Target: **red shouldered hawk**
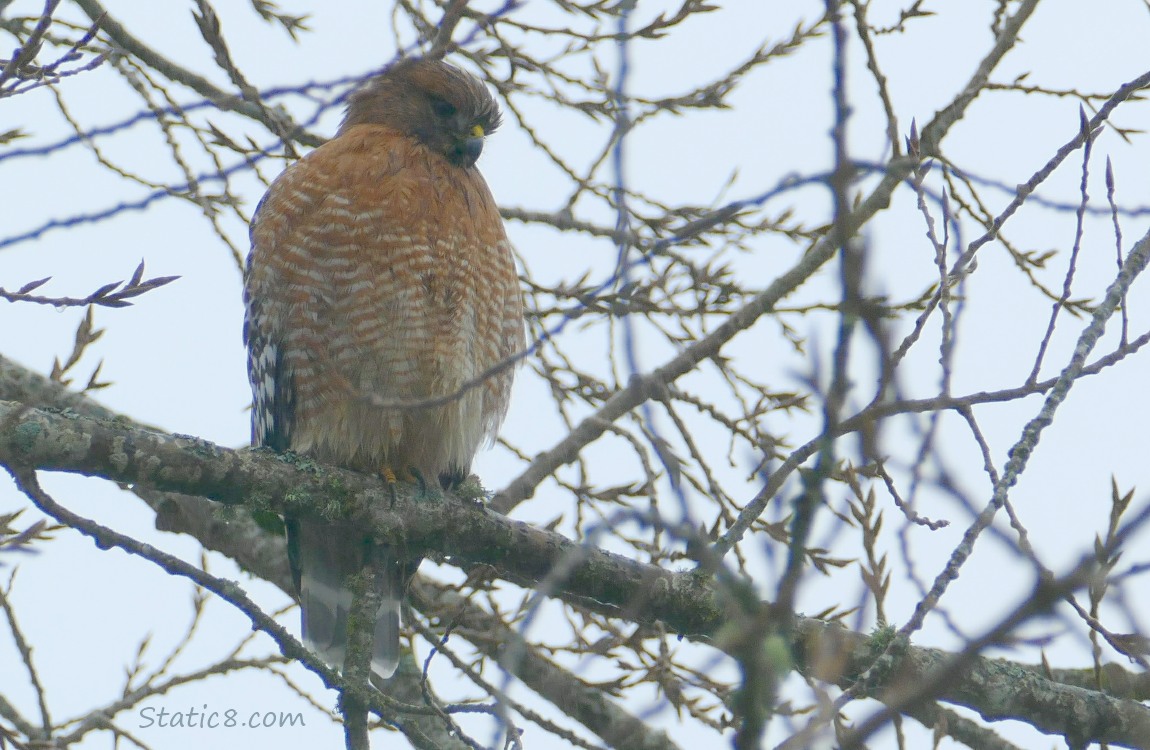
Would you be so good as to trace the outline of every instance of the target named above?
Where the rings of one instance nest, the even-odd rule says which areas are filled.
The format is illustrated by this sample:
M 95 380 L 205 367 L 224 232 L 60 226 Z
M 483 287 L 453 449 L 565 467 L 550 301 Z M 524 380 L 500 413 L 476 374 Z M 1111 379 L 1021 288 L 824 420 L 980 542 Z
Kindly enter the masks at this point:
M 317 460 L 362 472 L 407 475 L 449 485 L 466 477 L 479 446 L 494 435 L 508 404 L 513 371 L 508 367 L 442 405 L 428 408 L 383 408 L 379 403 L 412 402 L 455 394 L 466 383 L 523 348 L 522 302 L 512 254 L 497 207 L 476 165 L 485 137 L 500 124 L 497 104 L 481 81 L 441 61 L 410 59 L 399 62 L 354 93 L 338 135 L 287 169 L 268 189 L 251 223 L 252 247 L 245 276 L 245 340 L 253 395 L 253 445 L 308 454 Z M 350 597 L 343 581 L 376 553 L 388 561 L 371 666 L 383 678 L 392 675 L 398 662 L 399 610 L 406 584 L 420 560 L 374 542 L 361 528 L 287 518 L 289 558 L 301 605 L 304 639 L 331 664 L 342 668 Z

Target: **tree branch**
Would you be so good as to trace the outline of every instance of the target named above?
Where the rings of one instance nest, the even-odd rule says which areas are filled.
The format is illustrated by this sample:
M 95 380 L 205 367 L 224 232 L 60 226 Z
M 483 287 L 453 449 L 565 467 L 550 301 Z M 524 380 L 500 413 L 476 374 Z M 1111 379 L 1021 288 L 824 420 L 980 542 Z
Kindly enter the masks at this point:
M 9 402 L 0 402 L 0 464 L 70 472 L 208 497 L 217 501 L 314 518 L 344 518 L 367 525 L 380 540 L 403 540 L 412 549 L 438 549 L 450 554 L 455 564 L 487 564 L 499 569 L 508 580 L 530 586 L 561 566 L 571 573 L 554 587 L 559 598 L 608 615 L 652 625 L 662 621 L 675 632 L 701 638 L 719 630 L 725 619 L 722 607 L 726 593 L 697 574 L 670 572 L 572 542 L 559 535 L 507 519 L 486 509 L 452 498 L 420 496 L 410 486 L 401 486 L 392 504 L 387 487 L 373 477 L 322 467 L 295 457 L 273 456 L 261 451 L 234 451 L 201 441 L 68 414 L 56 414 Z M 1049 733 L 1070 734 L 1077 727 L 1097 727 L 1092 740 L 1137 748 L 1150 741 L 1150 709 L 1138 703 L 1056 683 L 1011 662 L 973 657 L 966 670 L 951 674 L 936 698 L 972 708 L 988 719 L 1020 718 Z M 884 669 L 875 669 L 875 647 L 870 637 L 812 618 L 797 618 L 795 629 L 798 668 L 805 674 L 848 687 L 866 670 L 872 679 L 866 693 L 882 699 L 887 685 L 927 684 L 949 658 L 945 651 L 908 647 L 886 655 Z
M 130 33 L 96 0 L 74 0 L 77 4 L 111 41 L 124 52 L 135 57 L 148 67 L 157 71 L 172 80 L 187 86 L 206 98 L 222 110 L 235 112 L 248 117 L 263 124 L 273 133 L 281 133 L 299 143 L 312 147 L 320 146 L 326 139 L 307 132 L 285 114 L 278 112 L 274 115 L 260 103 L 246 100 L 241 96 L 226 93 L 201 76 L 178 65 L 144 43 Z
M 606 401 L 597 412 L 585 419 L 552 449 L 540 453 L 518 477 L 493 499 L 492 508 L 505 514 L 525 499 L 529 499 L 538 485 L 560 467 L 575 460 L 581 449 L 601 436 L 609 424 L 638 406 L 707 359 L 715 356 L 726 342 L 753 324 L 805 281 L 833 256 L 842 242 L 881 210 L 887 207 L 895 190 L 920 163 L 919 159 L 896 157 L 890 161 L 880 184 L 847 215 L 820 237 L 798 263 L 740 309 L 734 312 L 710 334 L 694 342 L 662 367 L 646 375 L 634 375 L 629 385 Z M 928 155 L 936 154 L 943 138 L 961 118 L 994 68 L 1017 39 L 1004 33 L 979 66 L 967 87 L 923 128 L 924 152 Z M 1036 7 L 1038 0 L 1027 0 L 1011 19 L 1010 31 L 1014 34 Z

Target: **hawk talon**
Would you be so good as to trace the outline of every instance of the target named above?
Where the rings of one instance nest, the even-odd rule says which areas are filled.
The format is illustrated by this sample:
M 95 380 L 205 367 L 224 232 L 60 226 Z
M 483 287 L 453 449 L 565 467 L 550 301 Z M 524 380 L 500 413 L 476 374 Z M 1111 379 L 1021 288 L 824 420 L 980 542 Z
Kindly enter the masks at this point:
M 398 500 L 397 489 L 397 477 L 392 469 L 389 465 L 385 465 L 380 469 L 380 474 L 387 485 L 390 496 L 390 504 L 393 509 Z
M 426 494 L 428 491 L 428 485 L 424 476 L 416 467 L 409 467 L 408 471 L 418 485 L 420 490 L 421 494 Z

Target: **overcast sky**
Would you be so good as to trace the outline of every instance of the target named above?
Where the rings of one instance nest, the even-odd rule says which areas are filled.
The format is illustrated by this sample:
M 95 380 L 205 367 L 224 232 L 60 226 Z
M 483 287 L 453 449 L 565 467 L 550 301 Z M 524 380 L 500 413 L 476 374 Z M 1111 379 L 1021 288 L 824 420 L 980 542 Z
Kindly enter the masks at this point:
M 100 401 L 136 420 L 233 447 L 248 443 L 248 391 L 241 338 L 241 277 L 231 252 L 188 203 L 161 199 L 146 209 L 0 248 L 0 286 L 10 290 L 43 276 L 54 277 L 44 294 L 82 296 L 104 283 L 128 277 L 142 258 L 150 275 L 179 275 L 180 280 L 121 310 L 98 309 L 94 320 L 108 331 L 78 368 L 81 380 L 102 360 Z M 159 659 L 181 638 L 190 614 L 191 588 L 149 565 L 66 532 L 36 557 L 21 558 L 12 600 L 31 639 L 56 718 L 83 712 L 115 695 L 139 642 L 151 637 L 147 659 Z M 635 188 L 672 203 L 704 206 L 763 193 L 788 175 L 811 175 L 831 166 L 829 44 L 818 44 L 749 75 L 722 112 L 661 119 L 628 144 L 627 176 Z M 1150 487 L 1145 425 L 1150 417 L 1145 356 L 1135 356 L 1111 373 L 1078 382 L 1012 497 L 1045 564 L 1060 572 L 1088 553 L 1094 532 L 1104 532 L 1112 474 L 1122 489 Z M 282 2 L 283 10 L 312 14 L 298 44 L 239 2 L 216 3 L 238 67 L 261 89 L 362 74 L 395 55 L 388 2 Z M 1145 71 L 1150 14 L 1143 2 L 1047 0 L 993 78 L 1105 94 Z M 18 126 L 30 136 L 0 149 L 0 242 L 53 221 L 145 197 L 96 164 L 90 151 L 75 147 L 47 158 L 5 158 L 5 149 L 50 144 L 71 134 L 49 89 L 0 103 L 0 131 Z M 635 44 L 631 87 L 647 97 L 679 93 L 737 63 L 764 41 L 787 38 L 799 20 L 818 17 L 822 3 L 742 1 L 695 21 L 666 42 Z M 1018 383 L 1028 371 L 1051 306 L 1024 292 L 1005 252 L 984 252 L 969 283 L 953 391 L 960 394 Z M 915 24 L 913 33 L 883 37 L 880 48 L 904 133 L 914 117 L 920 126 L 959 90 L 989 46 L 992 2 L 926 3 L 940 15 Z M 981 97 L 947 143 L 946 153 L 966 170 L 1009 187 L 1027 180 L 1080 127 L 1076 100 L 1005 93 Z M 339 731 L 265 676 L 240 675 L 204 681 L 151 705 L 306 712 L 307 730 L 263 733 L 253 742 L 291 748 L 340 743 Z M 488 141 L 480 165 L 500 205 L 553 211 L 567 198 L 569 181 L 534 151 L 527 135 L 510 124 Z M 1034 576 L 1008 545 L 989 539 L 948 595 L 948 613 L 971 635 L 1025 598 Z M 874 254 L 867 276 L 871 291 L 900 299 L 919 290 L 928 258 L 922 221 L 906 199 L 866 235 Z M 69 508 L 195 561 L 200 549 L 190 537 L 158 534 L 146 506 L 103 481 L 45 475 L 44 485 Z M 108 12 L 165 55 L 228 88 L 192 22 L 191 3 L 107 0 Z M 42 373 L 68 354 L 81 311 L 0 303 L 0 352 Z M 614 264 L 612 246 L 512 223 L 507 228 L 526 266 L 539 281 L 608 278 Z M 1102 207 L 1104 158 L 1111 156 L 1123 207 L 1150 206 L 1150 150 L 1138 134 L 1127 141 L 1107 129 L 1096 143 L 1090 191 Z M 116 123 L 140 110 L 138 98 L 108 69 L 67 79 L 59 90 L 76 121 L 92 126 Z M 534 454 L 555 444 L 565 433 L 540 382 L 521 372 L 503 434 Z M 180 180 L 154 127 L 143 124 L 99 141 L 106 153 L 159 183 Z M 775 325 L 762 323 L 735 342 L 735 350 L 797 389 L 811 362 L 780 339 Z M 1108 216 L 1089 220 L 1073 296 L 1098 298 L 1113 277 L 1115 249 Z M 884 121 L 854 47 L 850 81 L 857 87 L 850 140 L 860 161 L 883 160 Z M 247 619 L 211 600 L 209 625 L 181 660 L 187 669 L 218 657 L 250 632 Z M 1067 250 L 1073 241 L 1074 215 L 1026 208 L 1012 230 L 1027 251 Z M 971 517 L 957 504 L 940 499 L 923 513 L 953 520 L 949 530 L 914 543 L 919 578 L 933 580 Z M 1041 400 L 1031 398 L 978 412 L 998 466 Z M 532 114 L 571 159 L 595 152 L 602 130 L 541 106 Z M 251 736 L 238 731 L 204 734 L 143 727 L 137 734 L 155 747 L 251 747 Z M 970 440 L 954 440 L 945 450 L 964 490 L 985 502 L 990 492 Z M 788 268 L 797 251 L 764 241 L 760 251 L 738 259 L 740 272 L 768 279 Z M 9 687 L 10 674 L 25 680 L 6 628 L 0 627 L 0 682 L 22 710 L 35 716 L 30 689 Z M 505 450 L 483 453 L 474 469 L 492 490 L 504 486 L 522 465 Z M 812 583 L 799 606 L 807 612 L 864 596 L 856 576 L 850 586 Z M 902 383 L 911 396 L 937 393 L 937 345 L 924 345 L 907 367 L 924 379 Z M 241 581 L 269 611 L 288 606 L 288 597 L 212 555 L 212 571 Z M 812 187 L 778 199 L 812 225 L 827 221 L 827 193 Z M 1074 204 L 1082 160 L 1075 156 L 1042 187 L 1043 198 Z M 1063 319 L 1042 375 L 1053 376 L 1065 365 L 1085 319 Z M 1056 666 L 1088 667 L 1090 651 L 1081 635 L 1056 640 L 1046 654 Z M 516 512 L 521 519 L 548 520 L 559 513 L 543 492 Z M 893 618 L 902 624 L 917 593 L 899 571 Z M 920 635 L 921 645 L 961 646 L 956 635 L 932 620 Z M 649 340 L 639 348 L 642 367 L 656 367 L 674 353 L 665 342 Z M 1146 129 L 1147 107 L 1139 102 L 1121 109 L 1116 121 L 1125 128 Z M 602 339 L 570 329 L 571 347 L 589 357 L 602 356 Z M 1131 332 L 1146 330 L 1144 282 L 1131 297 Z M 0 481 L 0 514 L 27 505 L 5 476 Z M 1145 217 L 1129 216 L 1123 222 L 1126 249 L 1148 229 Z M 299 668 L 291 674 L 330 707 L 335 697 Z M 871 22 L 893 24 L 900 4 L 875 2 Z M 834 338 L 828 317 L 810 349 L 825 358 Z M 521 13 L 556 22 L 550 2 L 530 0 Z M 246 254 L 246 228 L 228 216 L 223 227 Z M 3 15 L 38 14 L 42 3 L 15 0 Z M 245 211 L 252 210 L 264 187 L 248 178 Z M 1008 192 L 990 190 L 995 214 L 1012 199 Z M 330 135 L 339 119 L 329 115 L 312 129 Z M 662 707 L 653 719 L 676 727 L 674 711 Z M 1050 746 L 1021 728 L 1014 741 Z M 1065 261 L 1056 261 L 1047 282 L 1059 285 Z M 814 300 L 827 290 L 804 290 L 792 303 Z M 589 219 L 613 220 L 595 206 L 583 206 Z M 309 116 L 304 101 L 288 100 L 297 117 Z M 679 3 L 643 2 L 644 14 Z M 195 93 L 175 86 L 180 102 L 196 102 Z M 1060 632 L 1062 624 L 1034 625 L 1035 632 Z M 558 746 L 535 731 L 536 748 Z M 84 22 L 66 2 L 60 16 Z M 1009 656 L 1037 662 L 1035 649 Z M 751 456 L 731 473 L 747 473 Z

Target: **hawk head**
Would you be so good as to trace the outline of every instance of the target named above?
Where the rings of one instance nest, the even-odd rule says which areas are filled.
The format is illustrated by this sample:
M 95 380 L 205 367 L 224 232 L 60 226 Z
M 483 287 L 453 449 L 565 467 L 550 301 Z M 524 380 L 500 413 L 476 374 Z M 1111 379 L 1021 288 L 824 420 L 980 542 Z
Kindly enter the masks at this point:
M 346 117 L 340 129 L 340 135 L 354 125 L 369 124 L 386 126 L 413 137 L 457 166 L 470 167 L 476 162 L 482 150 L 484 138 L 498 127 L 501 118 L 498 106 L 485 85 L 478 78 L 439 60 L 411 58 L 399 61 L 361 87 L 350 96 Z

